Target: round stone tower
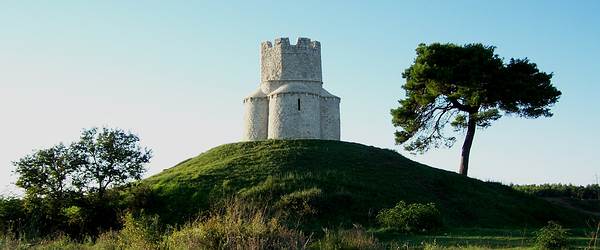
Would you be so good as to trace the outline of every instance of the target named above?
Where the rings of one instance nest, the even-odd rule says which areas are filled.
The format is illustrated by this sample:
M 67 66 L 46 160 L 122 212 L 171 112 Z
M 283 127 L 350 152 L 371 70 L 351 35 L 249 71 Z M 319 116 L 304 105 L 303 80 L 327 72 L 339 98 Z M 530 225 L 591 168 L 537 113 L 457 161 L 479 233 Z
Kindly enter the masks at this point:
M 312 89 L 300 82 L 294 82 L 285 84 L 269 94 L 269 115 L 268 138 L 273 139 L 320 139 L 320 96 Z
M 254 140 L 263 140 L 267 138 L 268 124 L 268 113 L 269 103 L 266 95 L 259 87 L 255 92 L 248 96 L 243 100 L 245 111 L 245 115 L 244 119 L 246 123 L 246 127 L 244 133 L 244 139 L 253 141 Z
M 321 139 L 330 140 L 340 140 L 340 111 L 339 106 L 340 102 L 340 98 L 331 94 L 324 89 L 323 88 L 321 92 L 320 113 L 320 121 Z
M 322 88 L 321 49 L 320 42 L 300 37 L 295 45 L 291 45 L 288 38 L 277 38 L 273 44 L 269 41 L 261 43 L 261 83 L 259 89 L 244 99 L 245 111 L 245 127 L 244 140 L 285 139 L 317 139 L 340 140 L 339 102 L 340 98 L 331 94 Z

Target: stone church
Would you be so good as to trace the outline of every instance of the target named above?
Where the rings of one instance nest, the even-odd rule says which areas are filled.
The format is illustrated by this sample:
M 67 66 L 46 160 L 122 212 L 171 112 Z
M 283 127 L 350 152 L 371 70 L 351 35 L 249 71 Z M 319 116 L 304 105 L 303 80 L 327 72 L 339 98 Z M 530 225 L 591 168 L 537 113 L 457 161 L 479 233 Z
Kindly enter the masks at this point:
M 319 41 L 312 41 L 307 38 L 299 38 L 295 45 L 291 45 L 288 38 L 277 38 L 273 43 L 266 41 L 261 44 L 261 82 L 259 88 L 243 100 L 245 110 L 244 119 L 245 124 L 243 140 L 250 141 L 272 139 L 309 139 L 340 140 L 340 98 L 331 94 L 323 88 L 321 58 L 321 47 Z

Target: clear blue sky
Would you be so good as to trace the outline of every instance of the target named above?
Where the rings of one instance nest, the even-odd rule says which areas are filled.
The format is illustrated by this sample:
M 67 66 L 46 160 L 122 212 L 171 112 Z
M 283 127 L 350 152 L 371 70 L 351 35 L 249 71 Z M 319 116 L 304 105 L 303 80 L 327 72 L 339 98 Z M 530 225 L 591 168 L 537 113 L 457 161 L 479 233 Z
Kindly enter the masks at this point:
M 595 183 L 600 171 L 599 95 L 598 73 L 600 69 L 600 1 L 286 1 L 221 3 L 225 1 L 3 1 L 0 5 L 0 188 L 3 193 L 14 192 L 11 184 L 15 179 L 11 162 L 37 149 L 77 139 L 81 129 L 96 126 L 116 126 L 136 132 L 155 153 L 147 175 L 153 174 L 217 145 L 238 141 L 242 133 L 242 97 L 254 90 L 259 84 L 259 42 L 285 36 L 294 41 L 299 35 L 321 41 L 325 88 L 341 97 L 342 140 L 395 149 L 413 159 L 440 168 L 457 171 L 460 143 L 450 150 L 434 150 L 422 155 L 410 155 L 394 144 L 389 112 L 403 95 L 401 72 L 414 60 L 416 44 L 436 42 L 468 43 L 477 42 L 497 46 L 497 53 L 506 58 L 527 56 L 544 71 L 554 72 L 553 82 L 563 93 L 552 118 L 531 120 L 505 116 L 488 129 L 477 131 L 472 152 L 470 175 L 479 179 L 501 181 L 505 183 L 534 183 L 555 182 L 585 184 Z

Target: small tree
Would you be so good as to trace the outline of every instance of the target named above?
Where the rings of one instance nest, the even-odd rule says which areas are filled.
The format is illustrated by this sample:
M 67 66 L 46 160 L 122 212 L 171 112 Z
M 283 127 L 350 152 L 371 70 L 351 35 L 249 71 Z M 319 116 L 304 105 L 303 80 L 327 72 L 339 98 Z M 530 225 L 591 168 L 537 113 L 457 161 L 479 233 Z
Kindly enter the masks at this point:
M 99 198 L 103 198 L 107 188 L 125 183 L 130 180 L 140 180 L 144 171 L 143 165 L 149 162 L 151 155 L 151 149 L 143 148 L 139 145 L 139 137 L 134 134 L 118 129 L 103 128 L 101 129 L 94 128 L 84 130 L 79 141 L 72 146 L 80 157 L 86 160 L 79 172 L 78 181 L 81 183 L 87 183 L 90 191 L 97 193 Z
M 26 194 L 29 199 L 43 199 L 49 201 L 51 209 L 60 209 L 65 202 L 68 194 L 74 190 L 72 183 L 72 174 L 76 172 L 83 163 L 83 160 L 76 155 L 70 148 L 61 143 L 50 148 L 36 151 L 32 154 L 24 157 L 12 163 L 17 167 L 15 171 L 19 176 L 17 180 L 16 185 L 26 190 Z
M 557 102 L 561 94 L 551 83 L 552 74 L 541 72 L 535 64 L 526 59 L 512 59 L 506 64 L 494 51 L 495 47 L 478 44 L 468 44 L 463 46 L 435 43 L 430 45 L 420 44 L 416 49 L 417 57 L 412 65 L 404 71 L 406 97 L 399 101 L 400 107 L 391 110 L 393 126 L 403 129 L 395 133 L 396 144 L 405 144 L 405 150 L 423 153 L 433 147 L 445 146 L 451 147 L 457 138 L 444 135 L 444 128 L 449 123 L 457 130 L 467 130 L 462 149 L 459 173 L 467 175 L 471 148 L 477 127 L 487 128 L 504 114 L 514 114 L 525 118 L 551 117 L 550 106 Z
M 73 184 L 73 175 L 83 163 L 81 159 L 76 156 L 70 148 L 61 143 L 49 148 L 35 151 L 30 155 L 24 157 L 12 163 L 16 167 L 15 171 L 18 175 L 16 185 L 25 189 L 25 194 L 23 206 L 27 218 L 23 226 L 31 227 L 33 231 L 28 230 L 28 233 L 33 235 L 40 234 L 45 234 L 62 227 L 62 209 L 73 203 L 76 197 L 76 188 Z

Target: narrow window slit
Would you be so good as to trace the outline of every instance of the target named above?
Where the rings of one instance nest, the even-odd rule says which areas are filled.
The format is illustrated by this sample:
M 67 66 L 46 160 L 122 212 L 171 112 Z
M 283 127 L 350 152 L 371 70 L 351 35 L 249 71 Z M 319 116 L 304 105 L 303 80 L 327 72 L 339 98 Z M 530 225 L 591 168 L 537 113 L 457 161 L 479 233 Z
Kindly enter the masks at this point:
M 297 104 L 297 108 L 299 112 L 301 109 L 300 97 L 299 99 L 298 97 Z

